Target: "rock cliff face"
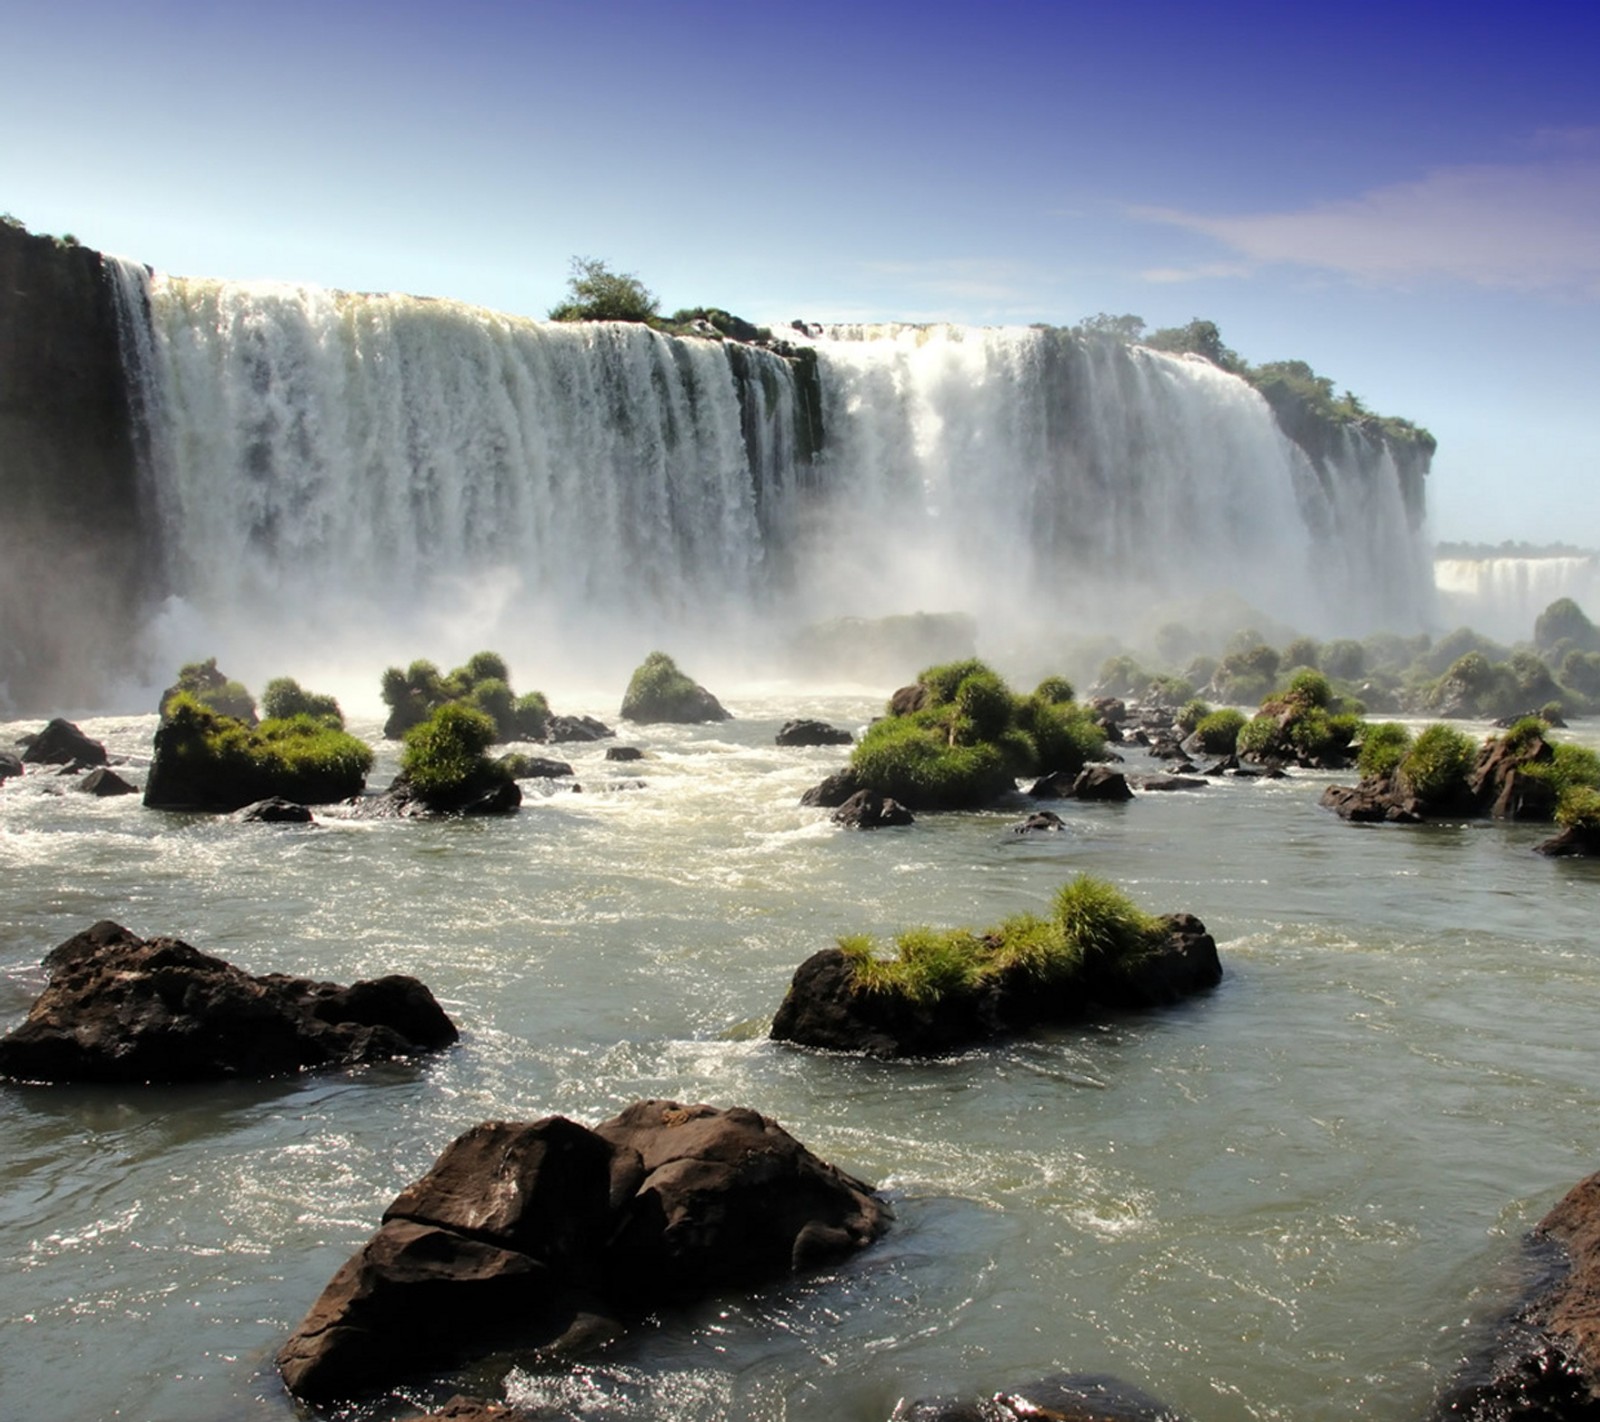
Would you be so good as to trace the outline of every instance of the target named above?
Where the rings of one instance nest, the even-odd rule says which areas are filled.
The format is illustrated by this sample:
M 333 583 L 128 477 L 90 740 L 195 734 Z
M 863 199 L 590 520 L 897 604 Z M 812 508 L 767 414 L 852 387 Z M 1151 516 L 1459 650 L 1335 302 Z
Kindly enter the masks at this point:
M 141 600 L 146 541 L 110 262 L 94 251 L 0 222 L 0 500 L 0 714 L 41 714 L 94 703 L 117 671 L 126 667 Z

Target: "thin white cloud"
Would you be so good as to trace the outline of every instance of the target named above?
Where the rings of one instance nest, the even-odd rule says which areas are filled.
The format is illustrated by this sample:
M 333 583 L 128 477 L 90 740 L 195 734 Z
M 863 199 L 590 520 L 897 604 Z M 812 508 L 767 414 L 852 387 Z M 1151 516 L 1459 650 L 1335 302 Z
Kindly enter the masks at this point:
M 1600 297 L 1600 159 L 1579 157 L 1520 165 L 1472 165 L 1437 170 L 1416 181 L 1383 186 L 1352 199 L 1324 203 L 1296 212 L 1214 216 L 1150 207 L 1134 209 L 1133 215 L 1212 236 L 1255 264 L 1295 264 L 1394 285 L 1439 278 L 1491 287 Z M 1208 274 L 1200 267 L 1146 272 L 1153 281 Z

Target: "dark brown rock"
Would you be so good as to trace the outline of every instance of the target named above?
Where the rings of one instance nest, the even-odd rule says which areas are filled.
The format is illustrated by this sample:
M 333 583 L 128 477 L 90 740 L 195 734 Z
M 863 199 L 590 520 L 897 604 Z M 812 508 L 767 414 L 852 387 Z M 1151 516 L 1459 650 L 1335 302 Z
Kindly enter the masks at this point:
M 923 685 L 919 683 L 897 689 L 890 698 L 888 709 L 891 716 L 903 716 L 910 715 L 920 710 L 928 703 L 929 689 Z
M 550 717 L 547 726 L 546 741 L 551 743 L 568 742 L 591 742 L 614 737 L 616 732 L 595 717 L 559 715 Z
M 1035 812 L 1022 822 L 1013 827 L 1013 832 L 1019 834 L 1035 832 L 1063 832 L 1066 824 L 1054 811 L 1045 810 Z
M 1223 974 L 1214 941 L 1194 915 L 1168 915 L 1170 935 L 1159 949 L 1130 962 L 1103 966 L 1092 961 L 1071 981 L 1044 984 L 1023 973 L 997 976 L 971 989 L 947 992 L 931 1002 L 912 999 L 901 993 L 858 988 L 851 959 L 838 948 L 819 950 L 799 966 L 769 1031 L 772 1038 L 802 1046 L 862 1053 L 880 1058 L 942 1056 L 989 1037 L 1045 1023 L 1061 1024 L 1079 1021 L 1097 1009 L 1136 1009 L 1167 1005 L 1216 985 Z
M 240 822 L 253 823 L 283 823 L 302 824 L 313 823 L 314 815 L 309 807 L 281 797 L 269 797 L 246 806 L 235 812 L 232 818 Z
M 1355 787 L 1327 786 L 1319 801 L 1322 807 L 1332 810 L 1341 818 L 1356 823 L 1421 823 L 1424 817 L 1411 801 L 1398 794 L 1387 782 L 1365 782 Z
M 828 776 L 818 785 L 809 789 L 802 794 L 800 802 L 804 807 L 839 808 L 862 788 L 858 777 L 852 768 L 847 767 Z
M 87 737 L 74 723 L 55 717 L 41 731 L 29 739 L 21 758 L 26 764 L 79 765 L 85 768 L 107 764 L 108 758 L 104 745 Z
M 1121 802 L 1130 800 L 1134 797 L 1124 774 L 1102 765 L 1095 765 L 1083 769 L 1074 780 L 1070 794 L 1074 798 L 1091 801 Z
M 20 757 L 10 752 L 0 751 L 0 781 L 10 778 L 22 776 L 25 772 L 24 763 Z
M 867 830 L 885 827 L 911 825 L 915 819 L 906 807 L 895 800 L 871 790 L 859 790 L 850 796 L 831 816 L 833 821 L 850 828 Z
M 1209 782 L 1202 778 L 1179 775 L 1168 775 L 1164 776 L 1146 776 L 1135 780 L 1139 790 L 1145 792 L 1173 792 L 1208 788 Z
M 1536 852 L 1553 857 L 1600 857 L 1600 830 L 1579 823 L 1562 829 L 1554 836 L 1541 842 L 1534 847 Z
M 457 1040 L 456 1029 L 425 987 L 413 977 L 395 976 L 347 986 L 277 975 L 255 978 L 172 937 L 143 940 L 113 922 L 103 921 L 59 945 L 43 960 L 50 982 L 20 1026 L 0 1040 L 0 1075 L 31 1081 L 167 1082 L 269 1075 L 380 1060 L 443 1047 Z
M 892 1415 L 891 1422 L 1042 1422 L 1043 1418 L 1053 1422 L 1183 1422 L 1180 1414 L 1155 1398 L 1115 1378 L 1088 1374 L 1065 1374 L 1048 1377 L 1022 1387 L 999 1392 L 981 1400 L 938 1398 L 900 1402 Z
M 853 737 L 850 732 L 819 720 L 809 719 L 793 719 L 785 723 L 777 733 L 775 744 L 786 747 L 815 747 L 853 744 Z
M 448 1145 L 432 1169 L 393 1201 L 373 1238 L 339 1270 L 277 1358 L 291 1392 L 317 1402 L 346 1397 L 508 1342 L 568 1352 L 605 1340 L 640 1312 L 712 1291 L 790 1274 L 862 1248 L 886 1230 L 890 1214 L 867 1186 L 821 1161 L 770 1120 L 745 1109 L 644 1100 L 592 1130 L 558 1116 L 531 1123 L 486 1122 Z
M 76 789 L 98 797 L 112 797 L 139 793 L 139 788 L 105 766 L 101 766 L 92 770 L 76 785 Z
M 605 755 L 606 761 L 619 762 L 634 762 L 644 759 L 644 752 L 640 748 L 628 746 L 617 746 L 607 748 Z

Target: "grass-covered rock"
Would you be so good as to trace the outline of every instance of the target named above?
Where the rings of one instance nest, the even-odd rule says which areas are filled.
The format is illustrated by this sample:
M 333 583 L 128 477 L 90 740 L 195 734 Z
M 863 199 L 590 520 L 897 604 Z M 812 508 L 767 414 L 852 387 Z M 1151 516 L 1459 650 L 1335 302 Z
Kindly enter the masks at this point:
M 1236 749 L 1241 758 L 1264 764 L 1290 764 L 1311 768 L 1343 768 L 1351 763 L 1354 745 L 1361 735 L 1361 717 L 1345 707 L 1325 673 L 1303 666 L 1292 673 L 1284 687 L 1263 701 L 1257 715 L 1240 729 Z
M 269 681 L 263 692 L 261 703 L 261 711 L 267 719 L 285 719 L 299 715 L 306 715 L 342 730 L 345 720 L 337 699 L 329 694 L 306 691 L 291 677 L 280 677 Z
M 656 722 L 661 723 L 694 724 L 729 720 L 731 716 L 714 695 L 678 668 L 672 657 L 662 651 L 652 651 L 633 673 L 625 693 L 620 711 L 621 719 L 641 723 Z
M 1049 774 L 1074 775 L 1092 758 L 1102 753 L 1105 735 L 1090 711 L 1070 699 L 1070 686 L 1059 678 L 1049 678 L 1029 696 L 1016 696 L 993 670 L 975 658 L 924 669 L 915 686 L 898 691 L 890 704 L 890 714 L 868 727 L 849 762 L 854 786 L 892 798 L 915 811 L 977 808 L 1014 790 L 1017 778 Z
M 1076 1021 L 1096 1009 L 1146 1007 L 1172 1003 L 1221 980 L 1215 944 L 1198 919 L 1188 914 L 1157 916 L 1141 910 L 1109 882 L 1081 875 L 1058 891 L 1048 915 L 1018 914 L 986 930 L 913 928 L 900 935 L 888 954 L 867 936 L 851 936 L 809 958 L 798 970 L 770 1031 L 776 1040 L 885 1057 L 932 1055 L 957 1050 L 975 1040 L 1039 1023 Z
M 163 723 L 168 719 L 170 706 L 176 697 L 186 694 L 207 708 L 219 714 L 254 726 L 258 719 L 257 707 L 253 697 L 243 684 L 228 677 L 218 669 L 216 659 L 212 657 L 182 666 L 176 683 L 161 694 L 159 710 Z
M 448 702 L 406 733 L 400 774 L 389 795 L 424 812 L 451 814 L 496 813 L 515 808 L 521 801 L 510 766 L 491 760 L 486 752 L 496 739 L 496 725 L 487 713 L 460 702 Z
M 372 749 L 354 736 L 305 714 L 253 724 L 220 714 L 189 693 L 179 692 L 168 700 L 164 723 L 158 728 L 143 801 L 148 807 L 228 812 L 274 796 L 306 805 L 336 802 L 360 794 L 372 762 Z
M 519 696 L 512 689 L 510 672 L 504 658 L 493 651 L 480 651 L 446 675 L 433 662 L 420 658 L 405 668 L 388 667 L 381 676 L 380 693 L 389 710 L 384 729 L 386 739 L 403 739 L 409 730 L 427 720 L 438 708 L 456 701 L 487 714 L 493 726 L 495 742 L 546 740 L 552 716 L 546 696 L 538 691 Z

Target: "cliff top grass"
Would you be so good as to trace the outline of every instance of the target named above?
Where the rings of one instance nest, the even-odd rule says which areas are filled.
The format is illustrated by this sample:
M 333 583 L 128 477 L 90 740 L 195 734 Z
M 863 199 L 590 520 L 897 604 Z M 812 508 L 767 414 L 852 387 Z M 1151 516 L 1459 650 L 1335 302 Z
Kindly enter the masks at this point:
M 1088 710 L 1070 699 L 1071 685 L 1059 677 L 1047 677 L 1032 695 L 1016 696 L 993 670 L 975 658 L 925 668 L 918 676 L 922 705 L 907 714 L 891 714 L 870 726 L 852 755 L 851 766 L 860 785 L 917 809 L 978 808 L 1014 788 L 1015 778 L 1054 772 L 1074 773 L 1103 748 L 1104 733 Z
M 1018 975 L 1039 986 L 1058 986 L 1079 977 L 1091 962 L 1103 969 L 1133 960 L 1157 949 L 1170 934 L 1166 919 L 1143 912 L 1109 882 L 1082 874 L 1057 891 L 1049 918 L 1028 914 L 1014 915 L 989 930 L 912 928 L 894 939 L 894 956 L 883 956 L 871 936 L 855 935 L 840 939 L 838 946 L 850 961 L 856 991 L 900 995 L 924 1005 L 975 990 L 997 977 Z

